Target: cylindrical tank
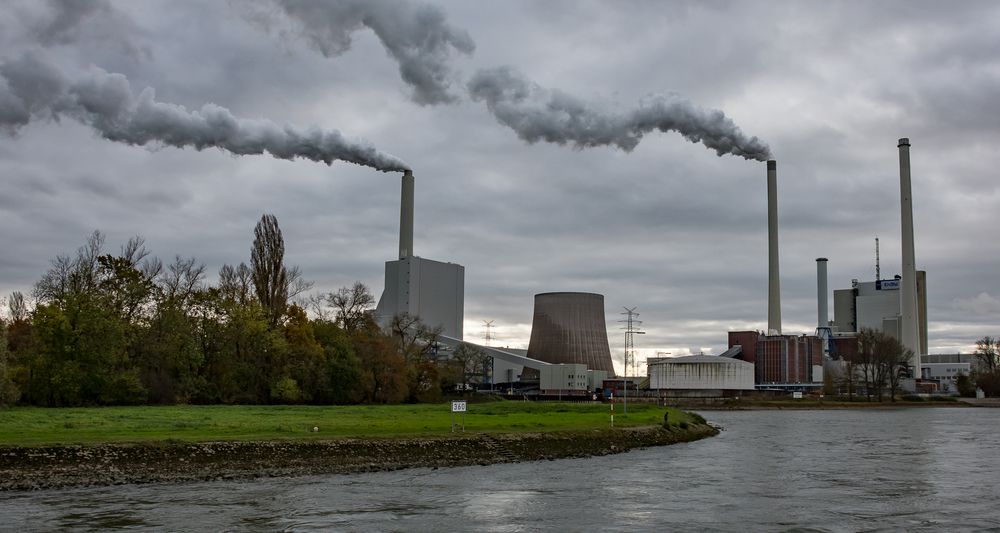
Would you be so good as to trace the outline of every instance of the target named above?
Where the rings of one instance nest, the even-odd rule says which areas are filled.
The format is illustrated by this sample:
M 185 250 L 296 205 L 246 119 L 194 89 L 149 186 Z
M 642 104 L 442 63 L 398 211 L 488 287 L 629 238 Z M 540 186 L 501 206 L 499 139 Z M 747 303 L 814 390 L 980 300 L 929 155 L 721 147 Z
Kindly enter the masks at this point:
M 527 355 L 531 358 L 551 363 L 585 364 L 588 369 L 607 371 L 609 376 L 615 375 L 607 335 L 603 295 L 590 293 L 568 292 L 536 293 L 532 327 Z

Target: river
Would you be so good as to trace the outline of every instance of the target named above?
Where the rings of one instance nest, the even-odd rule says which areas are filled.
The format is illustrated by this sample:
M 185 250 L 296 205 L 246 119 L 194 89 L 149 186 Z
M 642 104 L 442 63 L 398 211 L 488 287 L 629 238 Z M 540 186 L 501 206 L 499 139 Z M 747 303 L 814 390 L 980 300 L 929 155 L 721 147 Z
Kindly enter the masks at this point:
M 710 421 L 725 428 L 719 436 L 692 443 L 641 450 L 605 457 L 444 469 L 416 469 L 384 473 L 93 488 L 0 494 L 0 530 L 21 532 L 58 530 L 271 531 L 747 531 L 975 531 L 1000 527 L 1000 409 L 916 408 L 897 410 L 756 411 L 701 413 Z

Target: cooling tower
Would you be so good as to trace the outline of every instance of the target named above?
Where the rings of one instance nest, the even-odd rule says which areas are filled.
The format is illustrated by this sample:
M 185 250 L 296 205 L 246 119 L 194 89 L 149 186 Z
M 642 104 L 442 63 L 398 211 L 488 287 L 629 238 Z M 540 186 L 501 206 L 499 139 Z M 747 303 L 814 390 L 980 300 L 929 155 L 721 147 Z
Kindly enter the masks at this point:
M 551 363 L 584 364 L 588 369 L 607 371 L 609 376 L 615 374 L 610 353 L 606 327 L 603 295 L 588 293 L 565 292 L 535 294 L 533 321 L 527 356 L 531 358 Z

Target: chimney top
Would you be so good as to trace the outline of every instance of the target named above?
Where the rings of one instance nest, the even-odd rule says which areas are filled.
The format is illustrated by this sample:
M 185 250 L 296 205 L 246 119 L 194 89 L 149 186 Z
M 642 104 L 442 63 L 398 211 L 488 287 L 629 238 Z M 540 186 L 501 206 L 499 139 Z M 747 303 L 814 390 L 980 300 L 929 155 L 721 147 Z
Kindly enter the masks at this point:
M 407 169 L 405 170 L 404 171 L 404 176 L 411 176 L 412 178 L 412 170 L 408 169 Z
M 828 259 L 824 257 L 821 257 L 816 259 L 817 262 L 827 262 L 828 260 Z
M 767 169 L 770 170 L 776 170 L 776 160 L 768 160 L 767 163 Z
M 898 147 L 906 146 L 910 146 L 910 143 L 908 138 L 900 138 L 898 142 Z

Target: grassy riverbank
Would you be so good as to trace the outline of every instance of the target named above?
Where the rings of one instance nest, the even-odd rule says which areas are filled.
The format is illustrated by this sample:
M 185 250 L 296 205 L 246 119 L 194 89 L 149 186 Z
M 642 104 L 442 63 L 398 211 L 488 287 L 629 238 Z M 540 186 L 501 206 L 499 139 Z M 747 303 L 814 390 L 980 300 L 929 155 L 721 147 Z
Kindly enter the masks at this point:
M 452 414 L 448 403 L 435 404 L 343 406 L 158 406 L 79 408 L 16 408 L 0 410 L 0 446 L 40 446 L 66 444 L 236 441 L 294 440 L 323 440 L 345 438 L 433 437 L 451 434 Z M 476 433 L 511 433 L 588 430 L 607 428 L 611 424 L 608 404 L 502 401 L 482 403 L 470 403 L 465 418 L 465 431 Z M 695 422 L 683 411 L 646 404 L 629 404 L 629 414 L 623 414 L 621 405 L 616 405 L 615 427 L 635 427 L 663 424 L 664 413 L 668 411 L 671 423 Z M 456 413 L 456 421 L 461 422 L 461 415 Z

